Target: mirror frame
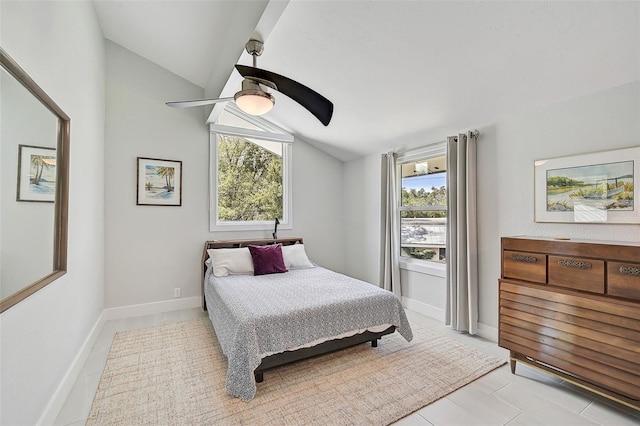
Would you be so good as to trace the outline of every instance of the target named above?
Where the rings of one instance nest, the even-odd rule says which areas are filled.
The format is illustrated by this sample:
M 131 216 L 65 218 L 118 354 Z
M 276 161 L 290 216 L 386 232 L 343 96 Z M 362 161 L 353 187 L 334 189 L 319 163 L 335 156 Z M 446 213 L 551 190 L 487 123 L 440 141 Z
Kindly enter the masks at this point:
M 56 179 L 54 213 L 54 230 L 53 267 L 51 273 L 30 284 L 26 284 L 24 288 L 0 301 L 0 313 L 8 309 L 44 287 L 63 275 L 67 272 L 68 215 L 69 173 L 70 118 L 0 46 L 0 65 L 19 82 L 38 100 L 58 118 L 57 130 L 56 159 Z

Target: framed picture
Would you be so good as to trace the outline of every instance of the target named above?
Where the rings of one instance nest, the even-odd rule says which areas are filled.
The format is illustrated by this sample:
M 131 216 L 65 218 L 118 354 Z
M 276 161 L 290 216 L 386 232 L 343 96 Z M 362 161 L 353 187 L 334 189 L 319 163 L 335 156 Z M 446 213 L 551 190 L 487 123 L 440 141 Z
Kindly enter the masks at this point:
M 535 175 L 535 222 L 631 224 L 640 223 L 640 189 L 638 179 L 640 179 L 640 146 L 630 148 L 534 161 Z
M 56 173 L 56 150 L 53 148 L 49 148 L 26 145 L 18 145 L 18 152 L 17 201 L 44 202 L 55 202 Z
M 182 196 L 182 161 L 176 161 L 137 157 L 137 205 L 181 206 Z

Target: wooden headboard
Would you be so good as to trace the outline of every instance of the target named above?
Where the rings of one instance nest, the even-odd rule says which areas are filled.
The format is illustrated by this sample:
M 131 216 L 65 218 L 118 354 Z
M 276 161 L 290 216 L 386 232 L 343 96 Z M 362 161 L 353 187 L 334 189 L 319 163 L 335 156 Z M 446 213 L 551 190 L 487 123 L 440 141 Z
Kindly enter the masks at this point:
M 250 245 L 263 245 L 278 244 L 286 245 L 303 244 L 303 238 L 282 238 L 280 239 L 268 239 L 246 240 L 220 240 L 208 241 L 205 243 L 202 257 L 202 284 L 201 289 L 203 301 L 203 309 L 206 310 L 206 303 L 204 293 L 204 287 L 205 283 L 204 279 L 206 272 L 206 261 L 209 257 L 207 250 L 212 249 L 248 247 Z

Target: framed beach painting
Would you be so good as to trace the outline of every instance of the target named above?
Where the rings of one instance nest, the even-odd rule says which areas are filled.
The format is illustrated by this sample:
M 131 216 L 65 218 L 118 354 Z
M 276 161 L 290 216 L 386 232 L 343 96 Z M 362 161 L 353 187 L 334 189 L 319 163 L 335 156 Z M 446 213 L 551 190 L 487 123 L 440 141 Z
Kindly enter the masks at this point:
M 26 145 L 18 145 L 18 162 L 17 201 L 54 202 L 55 198 L 56 174 L 56 149 Z
M 640 146 L 630 148 L 534 161 L 535 175 L 535 222 L 631 224 L 640 223 L 640 186 L 638 180 L 640 176 Z
M 177 161 L 138 157 L 137 160 L 137 205 L 181 206 L 182 198 L 182 161 Z

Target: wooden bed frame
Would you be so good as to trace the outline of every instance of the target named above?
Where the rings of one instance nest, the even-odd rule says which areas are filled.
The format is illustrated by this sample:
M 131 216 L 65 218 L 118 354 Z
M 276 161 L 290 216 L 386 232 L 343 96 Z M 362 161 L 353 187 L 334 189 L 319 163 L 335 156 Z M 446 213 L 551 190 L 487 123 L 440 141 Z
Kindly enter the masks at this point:
M 382 336 L 393 333 L 397 327 L 391 326 L 380 332 L 372 332 L 368 331 L 345 338 L 330 340 L 314 346 L 293 351 L 288 351 L 268 356 L 263 358 L 261 363 L 254 372 L 255 378 L 258 383 L 263 381 L 263 375 L 264 371 L 283 365 L 336 351 L 367 342 L 371 342 L 372 347 L 377 347 L 377 342 Z M 211 249 L 230 248 L 237 248 L 246 247 L 250 245 L 259 245 L 280 244 L 284 245 L 303 244 L 303 238 L 282 238 L 279 239 L 239 240 L 217 241 L 207 241 L 204 247 L 202 261 L 203 274 L 202 275 L 202 287 L 203 309 L 207 311 L 204 289 L 205 283 L 206 261 L 209 257 L 207 250 Z

